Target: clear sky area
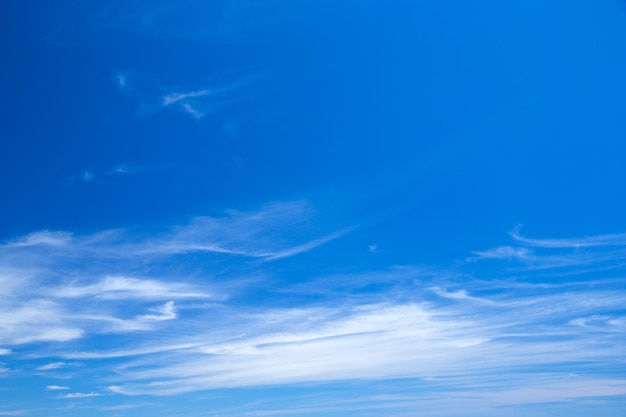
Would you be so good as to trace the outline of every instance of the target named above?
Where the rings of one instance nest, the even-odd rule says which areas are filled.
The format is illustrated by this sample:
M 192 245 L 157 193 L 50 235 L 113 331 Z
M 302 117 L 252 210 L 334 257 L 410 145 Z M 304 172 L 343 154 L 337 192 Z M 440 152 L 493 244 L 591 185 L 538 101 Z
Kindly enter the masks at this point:
M 626 417 L 626 0 L 7 0 L 0 2 L 1 55 L 0 176 L 0 416 L 49 417 L 261 417 L 265 416 L 444 417 Z

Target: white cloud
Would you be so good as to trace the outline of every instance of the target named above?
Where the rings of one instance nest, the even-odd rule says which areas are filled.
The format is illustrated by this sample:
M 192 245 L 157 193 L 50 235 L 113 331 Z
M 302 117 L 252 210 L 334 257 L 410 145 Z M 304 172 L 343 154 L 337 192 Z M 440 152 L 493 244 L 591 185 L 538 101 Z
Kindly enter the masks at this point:
M 176 308 L 173 301 L 169 301 L 162 306 L 152 310 L 157 314 L 144 315 L 140 317 L 145 320 L 150 320 L 159 321 L 175 319 L 177 316 Z
M 502 246 L 483 251 L 475 251 L 471 257 L 466 258 L 467 263 L 483 260 L 495 259 L 520 262 L 526 270 L 568 269 L 577 268 L 580 274 L 619 267 L 619 261 L 626 261 L 626 250 L 622 247 L 626 245 L 626 234 L 611 234 L 569 239 L 530 239 L 520 235 L 518 225 L 510 234 L 513 239 L 522 246 Z M 580 267 L 585 265 L 592 269 L 585 270 Z
M 200 119 L 206 115 L 219 110 L 225 106 L 239 100 L 239 97 L 235 97 L 233 93 L 254 80 L 259 78 L 260 74 L 245 77 L 236 81 L 211 88 L 202 88 L 184 92 L 169 92 L 161 97 L 160 101 L 161 107 L 175 107 L 197 119 Z
M 0 315 L 0 343 L 11 344 L 20 344 L 45 341 L 53 341 L 62 342 L 80 338 L 83 334 L 83 330 L 72 324 L 65 322 L 62 316 L 62 308 L 51 300 L 33 299 L 12 306 Z
M 300 245 L 270 253 L 259 253 L 254 255 L 265 260 L 270 261 L 286 258 L 302 253 L 307 252 L 317 247 L 343 236 L 348 233 L 349 233 L 350 229 L 344 229 L 313 240 Z
M 608 234 L 575 238 L 553 239 L 542 239 L 528 238 L 521 235 L 520 232 L 521 226 L 518 226 L 510 232 L 510 236 L 516 241 L 529 246 L 548 248 L 581 248 L 590 247 L 613 246 L 626 246 L 626 233 Z
M 85 398 L 92 397 L 97 397 L 103 395 L 101 394 L 92 392 L 90 393 L 69 393 L 58 397 L 58 398 L 71 399 Z
M 340 397 L 323 391 L 316 393 L 315 397 L 302 395 L 286 406 L 283 402 L 272 408 L 267 408 L 257 402 L 237 416 L 250 415 L 254 416 L 305 415 L 379 415 L 403 417 L 414 416 L 414 410 L 419 409 L 422 414 L 432 416 L 466 415 L 496 417 L 505 414 L 508 407 L 530 405 L 535 412 L 539 404 L 550 416 L 551 406 L 560 407 L 554 414 L 562 415 L 564 406 L 571 410 L 580 410 L 581 405 L 592 403 L 609 405 L 612 397 L 618 399 L 626 386 L 623 380 L 607 378 L 589 378 L 567 375 L 535 375 L 525 378 L 516 377 L 499 379 L 499 384 L 489 385 L 481 378 L 474 378 L 475 388 L 461 388 L 437 390 L 442 382 L 432 378 L 416 383 L 406 383 L 386 384 L 383 393 L 363 395 L 362 391 L 354 392 L 343 389 Z
M 308 251 L 344 234 L 343 230 L 320 233 L 319 216 L 306 201 L 271 204 L 256 211 L 230 211 L 221 216 L 194 218 L 190 223 L 161 233 L 133 235 L 121 230 L 82 235 L 41 232 L 0 245 L 0 291 L 7 291 L 0 300 L 0 343 L 5 347 L 32 342 L 35 356 L 52 358 L 38 372 L 73 367 L 77 359 L 104 375 L 101 358 L 114 372 L 94 382 L 94 391 L 106 383 L 114 393 L 161 395 L 222 388 L 398 378 L 410 378 L 450 387 L 457 393 L 479 392 L 474 396 L 488 399 L 490 390 L 477 388 L 472 376 L 493 383 L 503 372 L 519 379 L 515 387 L 488 388 L 516 402 L 526 393 L 530 402 L 547 398 L 590 398 L 561 381 L 558 392 L 546 393 L 535 369 L 575 369 L 589 366 L 611 368 L 625 354 L 620 339 L 624 330 L 624 278 L 601 279 L 578 268 L 568 269 L 558 281 L 542 281 L 544 276 L 527 267 L 520 276 L 499 269 L 503 263 L 462 263 L 458 268 L 469 268 L 469 273 L 424 268 L 396 267 L 381 271 L 364 271 L 350 275 L 306 276 L 297 284 L 273 271 L 283 271 L 282 265 L 270 266 L 261 261 L 279 260 Z M 492 259 L 514 260 L 526 264 L 554 262 L 563 266 L 570 255 L 567 248 L 533 248 L 501 246 L 474 254 L 475 260 Z M 621 385 L 590 374 L 583 381 L 603 383 L 594 393 L 619 396 Z M 272 303 L 250 303 L 248 288 L 272 291 Z M 615 257 L 599 246 L 593 257 L 618 264 Z M 63 398 L 102 395 L 90 392 L 69 394 Z M 219 268 L 236 270 L 225 278 L 218 275 Z M 99 347 L 92 337 L 105 342 Z M 250 278 L 251 270 L 261 278 Z
M 50 231 L 44 230 L 29 234 L 16 240 L 12 241 L 7 244 L 10 246 L 22 247 L 37 246 L 63 246 L 69 243 L 72 238 L 72 234 L 67 232 L 57 231 Z
M 81 364 L 77 362 L 70 362 L 72 363 L 64 362 L 53 362 L 55 363 L 51 363 L 37 367 L 36 369 L 39 370 L 54 370 L 63 368 L 80 366 Z
M 300 201 L 282 202 L 268 205 L 257 211 L 249 212 L 230 211 L 221 217 L 196 217 L 188 225 L 175 228 L 172 233 L 160 236 L 131 248 L 138 255 L 161 254 L 180 254 L 188 252 L 207 252 L 219 254 L 243 256 L 271 261 L 294 256 L 314 249 L 346 234 L 350 229 L 337 230 L 301 243 L 302 235 L 314 233 L 310 225 L 316 214 L 307 202 Z
M 129 395 L 170 395 L 184 392 L 218 388 L 366 379 L 443 377 L 457 385 L 469 374 L 479 373 L 488 377 L 498 375 L 504 369 L 515 374 L 515 370 L 576 362 L 617 360 L 623 352 L 616 342 L 618 332 L 599 343 L 594 334 L 582 332 L 569 326 L 567 318 L 574 312 L 616 309 L 626 301 L 626 295 L 592 292 L 562 294 L 557 290 L 539 297 L 532 294 L 518 294 L 494 300 L 474 297 L 462 290 L 446 291 L 439 289 L 437 293 L 458 302 L 451 306 L 436 306 L 429 303 L 366 304 L 345 308 L 337 306 L 323 308 L 267 311 L 229 321 L 230 330 L 241 334 L 238 338 L 165 354 L 164 361 L 168 365 L 145 368 L 152 359 L 127 364 L 120 369 L 120 378 L 124 383 L 111 386 L 112 391 Z
M 94 283 L 85 285 L 78 285 L 71 283 L 68 285 L 57 287 L 50 290 L 51 296 L 62 298 L 79 298 L 92 297 L 111 300 L 130 299 L 154 299 L 175 298 L 179 299 L 188 298 L 211 298 L 210 294 L 198 291 L 191 286 L 181 283 L 169 283 L 160 281 L 145 279 L 141 279 L 119 276 L 106 277 Z
M 206 110 L 204 111 L 195 108 L 193 104 L 188 102 L 185 102 L 181 104 L 181 108 L 187 113 L 191 115 L 193 117 L 197 119 L 201 119 L 207 112 Z
M 197 98 L 207 96 L 213 94 L 213 91 L 208 89 L 202 89 L 200 90 L 193 91 L 186 93 L 172 93 L 165 95 L 162 99 L 162 105 L 167 106 L 180 102 L 182 100 L 187 100 L 191 98 Z
M 140 356 L 163 353 L 163 352 L 180 351 L 189 350 L 201 347 L 205 343 L 195 342 L 169 345 L 165 344 L 161 344 L 140 348 L 131 348 L 120 350 L 110 351 L 84 352 L 79 352 L 63 353 L 64 357 L 75 359 L 104 359 Z
M 433 287 L 432 289 L 439 297 L 445 298 L 462 301 L 472 301 L 480 303 L 490 304 L 494 301 L 471 296 L 467 291 L 463 289 L 455 291 L 448 291 L 447 289 L 438 287 Z
M 56 391 L 57 390 L 66 390 L 70 389 L 70 388 L 66 386 L 52 385 L 48 385 L 46 388 L 46 390 Z
M 192 253 L 209 253 L 215 256 L 238 256 L 265 261 L 282 259 L 309 251 L 343 235 L 344 231 L 332 232 L 320 237 L 312 221 L 316 213 L 306 202 L 274 203 L 252 212 L 227 212 L 223 217 L 198 217 L 188 224 L 166 232 L 149 235 L 131 235 L 122 230 L 110 230 L 87 235 L 75 235 L 65 232 L 39 231 L 0 245 L 0 292 L 5 298 L 0 304 L 0 342 L 6 346 L 38 342 L 64 342 L 80 339 L 86 335 L 155 330 L 178 317 L 178 311 L 187 303 L 226 300 L 224 289 L 233 288 L 250 279 L 246 277 L 222 283 L 212 279 L 199 281 L 186 272 L 180 277 L 174 272 L 158 279 L 141 277 L 142 273 L 153 273 L 151 264 L 178 265 L 169 261 Z M 91 305 L 97 301 L 98 311 L 93 311 Z M 301 239 L 308 234 L 315 235 L 310 240 Z M 118 274 L 108 272 L 112 268 L 123 272 Z M 154 306 L 155 301 L 164 302 L 159 308 Z
M 197 119 L 200 119 L 210 112 L 214 111 L 219 107 L 219 103 L 214 100 L 206 100 L 221 91 L 216 91 L 208 89 L 202 89 L 185 93 L 169 93 L 162 97 L 161 102 L 164 107 L 175 105 L 184 112 Z M 204 98 L 204 100 L 199 99 Z
M 8 349 L 0 348 L 0 356 L 4 356 L 9 355 L 13 352 L 12 351 Z
M 66 257 L 89 256 L 93 258 L 120 258 L 175 255 L 193 252 L 208 252 L 218 254 L 243 256 L 268 260 L 281 259 L 309 251 L 344 235 L 352 229 L 346 228 L 321 235 L 313 226 L 316 213 L 308 203 L 301 201 L 276 203 L 264 206 L 260 210 L 247 212 L 231 211 L 220 217 L 196 217 L 187 225 L 177 227 L 170 231 L 138 239 L 119 230 L 114 230 L 83 236 L 76 236 L 63 232 L 38 232 L 16 241 L 11 244 L 24 246 L 45 243 L 49 245 L 64 246 L 65 252 L 49 253 L 57 257 Z M 121 281 L 112 278 L 107 282 L 112 285 Z M 307 240 L 302 236 L 311 235 L 318 235 Z
M 503 246 L 495 248 L 485 251 L 478 251 L 472 253 L 476 256 L 467 258 L 468 261 L 475 261 L 481 259 L 508 259 L 527 260 L 531 257 L 531 252 L 526 248 L 517 248 L 509 246 Z

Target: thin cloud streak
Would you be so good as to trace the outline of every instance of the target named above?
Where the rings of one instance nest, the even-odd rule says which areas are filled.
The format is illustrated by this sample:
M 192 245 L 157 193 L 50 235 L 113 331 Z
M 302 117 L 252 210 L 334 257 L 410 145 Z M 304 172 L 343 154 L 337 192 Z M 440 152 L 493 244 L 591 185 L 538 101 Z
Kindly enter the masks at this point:
M 68 363 L 66 362 L 56 362 L 40 366 L 35 369 L 40 370 L 54 370 L 69 367 L 73 367 L 80 366 L 81 364 L 77 362 Z
M 111 230 L 91 235 L 75 236 L 68 232 L 48 231 L 37 232 L 0 246 L 0 257 L 3 249 L 22 246 L 54 246 L 66 252 L 54 253 L 58 256 L 75 257 L 79 255 L 106 258 L 126 258 L 140 256 L 167 256 L 193 252 L 203 252 L 277 260 L 304 253 L 340 237 L 353 229 L 343 229 L 303 243 L 297 242 L 300 238 L 297 233 L 315 232 L 306 224 L 314 218 L 315 213 L 307 203 L 299 201 L 270 204 L 255 212 L 240 212 L 232 211 L 221 217 L 195 217 L 188 225 L 177 227 L 171 231 L 141 239 L 127 234 L 122 230 Z M 287 238 L 288 234 L 294 235 L 293 242 Z
M 520 233 L 521 227 L 518 226 L 510 232 L 510 236 L 516 241 L 525 245 L 544 248 L 582 248 L 608 246 L 626 246 L 626 233 L 608 234 L 576 238 L 556 239 L 539 239 L 523 237 Z
M 243 89 L 266 75 L 259 73 L 244 76 L 216 85 L 209 85 L 205 82 L 194 82 L 196 86 L 200 83 L 200 87 L 183 87 L 175 88 L 162 86 L 163 83 L 152 79 L 147 74 L 142 76 L 132 71 L 114 73 L 118 89 L 125 94 L 138 102 L 140 108 L 139 113 L 145 116 L 164 109 L 175 109 L 198 120 L 243 100 L 253 92 L 251 88 Z
M 67 390 L 71 388 L 67 386 L 52 385 L 50 385 L 46 387 L 46 390 L 52 391 L 63 390 Z
M 101 394 L 92 392 L 90 393 L 71 393 L 59 396 L 58 398 L 65 399 L 77 399 L 81 398 L 98 397 L 103 395 Z
M 176 103 L 182 100 L 186 100 L 190 98 L 195 98 L 207 96 L 213 94 L 213 91 L 208 89 L 201 89 L 203 90 L 198 90 L 185 93 L 172 93 L 165 95 L 162 99 L 162 103 L 165 107 Z
M 43 231 L 35 232 L 13 241 L 8 242 L 7 246 L 23 247 L 38 246 L 65 246 L 72 238 L 72 234 L 67 232 L 58 232 L 60 231 L 52 232 L 44 229 Z
M 525 270 L 555 270 L 562 269 L 564 274 L 582 274 L 593 271 L 597 272 L 613 268 L 621 268 L 626 262 L 626 234 L 610 234 L 571 239 L 531 239 L 520 236 L 518 226 L 509 235 L 521 246 L 500 246 L 482 251 L 474 251 L 472 256 L 468 257 L 464 260 L 469 263 L 488 260 L 501 261 L 514 261 L 518 263 L 517 268 Z M 588 271 L 582 268 L 592 266 Z M 569 268 L 570 272 L 564 271 Z
M 486 251 L 481 251 L 473 252 L 475 256 L 467 258 L 467 261 L 471 262 L 483 259 L 504 259 L 506 260 L 511 259 L 526 260 L 531 257 L 531 252 L 526 248 L 516 248 L 509 246 L 502 246 L 496 248 L 490 249 Z
M 149 299 L 154 300 L 172 298 L 182 299 L 189 298 L 212 298 L 211 294 L 195 291 L 193 287 L 184 284 L 159 282 L 155 280 L 133 278 L 116 276 L 117 277 L 107 277 L 92 284 L 81 286 L 71 284 L 64 286 L 54 288 L 50 290 L 52 296 L 60 298 L 80 298 L 91 297 L 110 300 L 137 299 Z
M 292 248 L 266 255 L 263 254 L 257 255 L 267 261 L 271 261 L 285 258 L 289 257 L 294 256 L 301 253 L 307 252 L 329 242 L 339 238 L 345 235 L 354 229 L 345 229 L 311 241 L 301 245 L 296 246 Z

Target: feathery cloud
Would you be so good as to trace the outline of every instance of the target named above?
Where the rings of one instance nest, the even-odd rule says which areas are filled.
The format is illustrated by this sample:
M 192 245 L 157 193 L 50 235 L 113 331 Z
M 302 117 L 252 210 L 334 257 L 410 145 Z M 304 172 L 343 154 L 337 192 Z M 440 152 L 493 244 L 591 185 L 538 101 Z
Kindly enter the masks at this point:
M 143 277 L 156 264 L 195 253 L 207 253 L 216 256 L 238 256 L 265 261 L 279 260 L 309 251 L 343 235 L 345 231 L 333 232 L 321 236 L 310 223 L 316 212 L 306 202 L 283 202 L 269 205 L 252 212 L 227 212 L 223 217 L 196 217 L 189 224 L 151 235 L 132 235 L 122 230 L 112 230 L 84 235 L 58 231 L 39 231 L 0 245 L 0 294 L 10 295 L 0 306 L 5 311 L 0 316 L 0 344 L 11 345 L 49 341 L 66 342 L 94 334 L 125 333 L 137 331 L 150 331 L 179 318 L 179 310 L 190 303 L 222 300 L 227 296 L 219 289 L 237 284 L 212 281 L 190 283 L 187 278 Z M 89 306 L 97 302 L 98 312 Z M 301 240 L 308 234 L 314 234 L 313 238 Z M 155 307 L 154 302 L 166 303 Z
M 230 211 L 221 216 L 201 217 L 160 233 L 134 235 L 122 230 L 82 235 L 44 231 L 0 245 L 0 279 L 11 285 L 11 297 L 3 297 L 0 319 L 0 343 L 7 346 L 39 342 L 40 356 L 54 358 L 36 370 L 70 372 L 75 359 L 108 375 L 93 388 L 109 385 L 110 392 L 126 395 L 167 395 L 226 388 L 407 378 L 433 392 L 450 391 L 467 398 L 467 405 L 500 398 L 500 405 L 623 395 L 624 381 L 604 375 L 626 354 L 620 340 L 625 329 L 623 278 L 602 279 L 583 268 L 591 262 L 619 268 L 620 262 L 612 247 L 598 246 L 581 253 L 568 247 L 497 246 L 491 250 L 473 252 L 472 261 L 461 264 L 468 272 L 399 267 L 344 276 L 338 274 L 305 278 L 297 283 L 272 277 L 266 261 L 275 261 L 306 252 L 341 236 L 345 231 L 321 232 L 315 221 L 318 215 L 306 201 L 274 203 L 255 211 Z M 283 297 L 283 304 L 245 302 L 246 293 L 224 294 L 213 277 L 214 269 L 196 276 L 171 275 L 151 276 L 150 272 L 164 265 L 185 263 L 201 255 L 205 259 L 246 259 L 278 283 L 272 296 Z M 569 373 L 581 372 L 577 384 L 597 383 L 593 391 L 576 390 L 573 384 L 544 369 L 567 369 Z M 115 347 L 97 348 L 83 342 L 90 337 L 115 340 Z M 544 282 L 540 279 L 547 264 L 563 276 L 557 281 Z M 104 395 L 96 392 L 66 394 L 63 398 Z M 521 268 L 522 276 L 512 277 L 508 264 Z M 242 275 L 253 269 L 244 263 L 235 264 Z M 511 385 L 496 385 L 504 371 Z M 476 270 L 489 272 L 489 279 L 473 277 Z M 62 342 L 49 349 L 41 346 L 48 341 Z M 430 404 L 427 398 L 405 400 Z M 138 346 L 137 333 L 143 334 Z

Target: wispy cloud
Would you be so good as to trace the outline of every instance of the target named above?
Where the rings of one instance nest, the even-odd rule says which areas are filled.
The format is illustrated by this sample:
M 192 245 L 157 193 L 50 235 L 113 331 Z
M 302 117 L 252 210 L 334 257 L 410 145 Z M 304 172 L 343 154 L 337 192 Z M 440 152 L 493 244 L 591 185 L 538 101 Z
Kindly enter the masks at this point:
M 583 248 L 605 246 L 626 246 L 626 233 L 611 234 L 607 234 L 574 238 L 552 239 L 544 239 L 528 238 L 520 234 L 521 226 L 518 226 L 510 232 L 510 236 L 516 241 L 525 245 L 544 248 Z
M 10 303 L 4 303 L 4 307 L 8 309 L 0 318 L 0 342 L 7 344 L 21 344 L 39 341 L 68 341 L 81 337 L 84 333 L 80 327 L 63 319 L 63 308 L 51 300 L 39 299 L 35 298 L 30 300 L 16 300 Z
M 92 297 L 109 300 L 138 299 L 149 299 L 147 300 L 174 298 L 178 299 L 193 298 L 211 298 L 210 294 L 198 291 L 188 285 L 180 283 L 167 283 L 154 280 L 116 276 L 114 277 L 106 277 L 94 283 L 85 285 L 76 285 L 72 283 L 68 285 L 56 287 L 50 290 L 50 295 L 55 297 L 64 298 L 81 298 Z
M 171 320 L 177 318 L 177 313 L 176 308 L 173 301 L 169 301 L 161 306 L 151 309 L 154 314 L 148 314 L 140 316 L 141 319 L 149 321 L 156 321 Z
M 71 363 L 59 361 L 60 362 L 56 362 L 45 365 L 40 366 L 35 369 L 40 370 L 54 370 L 63 368 L 80 366 L 81 364 L 77 362 L 71 362 Z
M 183 93 L 169 93 L 162 97 L 162 103 L 164 107 L 176 105 L 182 110 L 193 117 L 199 119 L 212 110 L 216 109 L 216 105 L 210 105 L 198 99 L 204 97 L 206 98 L 214 94 L 213 90 L 204 89 Z
M 62 395 L 57 398 L 68 399 L 77 399 L 82 398 L 95 397 L 102 396 L 102 394 L 98 393 L 91 392 L 89 393 L 70 393 L 63 395 Z
M 466 259 L 469 261 L 475 261 L 481 259 L 511 259 L 526 260 L 531 256 L 531 252 L 526 248 L 517 248 L 509 246 L 502 246 L 496 248 L 490 249 L 486 251 L 480 251 L 474 252 L 474 256 Z
M 213 94 L 212 90 L 206 89 L 201 89 L 203 90 L 198 90 L 185 93 L 170 93 L 166 95 L 162 98 L 162 105 L 167 106 L 177 103 L 181 101 L 188 101 L 186 100 L 207 96 Z
M 332 232 L 305 242 L 292 243 L 289 237 L 289 230 L 298 230 L 306 235 L 310 227 L 308 223 L 316 214 L 308 203 L 301 201 L 270 204 L 255 212 L 229 211 L 224 217 L 196 217 L 188 225 L 177 228 L 171 233 L 137 248 L 139 252 L 146 254 L 152 253 L 172 254 L 190 252 L 205 252 L 243 256 L 268 260 L 277 260 L 307 252 L 344 235 L 348 230 L 344 229 Z
M 36 246 L 64 246 L 71 240 L 72 234 L 67 232 L 51 231 L 44 230 L 42 231 L 34 232 L 8 243 L 9 246 L 23 247 Z
M 149 115 L 164 109 L 174 109 L 199 120 L 224 108 L 234 105 L 250 95 L 255 88 L 243 88 L 252 86 L 256 81 L 264 76 L 263 74 L 252 74 L 236 77 L 232 77 L 228 80 L 217 83 L 201 80 L 191 83 L 187 82 L 182 85 L 176 82 L 165 85 L 160 81 L 153 79 L 147 75 L 142 75 L 132 71 L 117 72 L 114 74 L 118 87 L 125 95 L 137 101 L 142 115 Z
M 302 395 L 287 405 L 279 408 L 258 403 L 227 411 L 238 416 L 325 415 L 339 414 L 364 416 L 381 415 L 396 417 L 408 417 L 414 415 L 414 410 L 419 409 L 421 413 L 431 416 L 465 415 L 476 416 L 500 416 L 514 406 L 528 411 L 536 410 L 538 404 L 557 415 L 581 408 L 581 403 L 594 403 L 610 406 L 610 397 L 619 398 L 625 387 L 622 380 L 611 378 L 599 378 L 587 379 L 578 375 L 562 375 L 558 376 L 534 375 L 533 388 L 526 388 L 530 381 L 523 379 L 500 380 L 500 386 L 482 387 L 476 390 L 430 391 L 428 382 L 415 382 L 397 381 L 394 387 L 386 385 L 383 393 L 366 395 L 355 391 L 367 389 L 361 385 L 357 385 L 353 391 L 341 390 L 341 397 L 326 392 L 315 397 Z M 476 385 L 482 385 L 484 381 L 476 378 Z
M 71 388 L 67 386 L 52 385 L 48 385 L 46 388 L 46 390 L 54 391 L 61 390 L 67 390 Z
M 9 355 L 13 352 L 12 351 L 8 349 L 0 348 L 0 356 L 4 356 Z
M 186 309 L 196 302 L 219 302 L 228 297 L 223 289 L 234 284 L 212 281 L 190 283 L 188 278 L 167 276 L 151 277 L 153 265 L 170 265 L 171 260 L 196 254 L 209 254 L 216 257 L 233 256 L 262 261 L 275 261 L 307 252 L 343 235 L 344 231 L 321 234 L 310 223 L 316 212 L 305 202 L 282 202 L 268 205 L 257 211 L 245 212 L 231 211 L 220 217 L 197 217 L 186 225 L 175 227 L 160 233 L 134 235 L 122 230 L 112 230 L 85 235 L 54 231 L 35 232 L 0 245 L 0 295 L 6 294 L 2 306 L 5 311 L 0 317 L 0 343 L 7 345 L 52 341 L 61 342 L 80 339 L 91 334 L 123 333 L 154 330 L 180 318 L 180 309 Z M 175 267 L 167 267 L 168 274 L 177 274 Z M 99 303 L 97 311 L 90 307 L 91 303 Z M 310 234 L 314 237 L 303 241 L 302 237 Z
M 587 292 L 567 294 L 519 295 L 476 303 L 484 298 L 472 297 L 463 290 L 439 292 L 456 303 L 437 307 L 428 304 L 404 303 L 354 305 L 348 308 L 330 307 L 324 308 L 268 311 L 240 320 L 233 330 L 246 334 L 237 340 L 210 344 L 167 358 L 170 365 L 146 370 L 141 361 L 135 369 L 132 363 L 120 370 L 124 380 L 135 381 L 110 387 L 112 391 L 131 395 L 138 394 L 164 395 L 196 390 L 228 387 L 282 384 L 367 378 L 453 378 L 459 383 L 467 373 L 478 373 L 486 376 L 498 374 L 503 368 L 514 369 L 579 362 L 616 360 L 624 350 L 614 344 L 619 336 L 618 328 L 600 344 L 594 337 L 569 324 L 567 318 L 574 314 L 588 314 L 598 311 L 616 309 L 626 301 L 626 296 L 610 292 Z
M 207 343 L 201 343 L 197 341 L 193 342 L 174 344 L 162 344 L 154 343 L 156 345 L 139 348 L 136 347 L 110 351 L 105 351 L 101 350 L 96 352 L 74 352 L 62 353 L 61 356 L 74 359 L 106 359 L 117 358 L 134 357 L 154 354 L 166 352 L 195 349 Z
M 182 92 L 176 91 L 168 92 L 161 96 L 160 103 L 165 108 L 171 107 L 176 108 L 185 113 L 190 115 L 196 119 L 200 119 L 207 115 L 215 112 L 230 104 L 242 99 L 241 88 L 249 84 L 260 77 L 260 75 L 254 76 L 248 76 L 235 81 L 210 88 L 204 88 L 194 89 Z
M 626 326 L 623 268 L 613 246 L 596 246 L 582 253 L 575 247 L 501 246 L 471 253 L 471 262 L 458 263 L 453 270 L 407 266 L 348 274 L 304 275 L 297 282 L 281 275 L 289 257 L 311 251 L 347 232 L 318 225 L 319 213 L 306 201 L 272 203 L 254 211 L 228 211 L 220 216 L 196 217 L 186 224 L 155 233 L 143 233 L 114 230 L 84 235 L 43 231 L 0 244 L 0 343 L 7 348 L 31 343 L 31 355 L 50 359 L 35 370 L 69 374 L 85 368 L 75 366 L 77 360 L 99 376 L 85 391 L 63 395 L 66 400 L 100 396 L 102 386 L 109 386 L 109 394 L 162 396 L 217 389 L 316 383 L 318 388 L 335 383 L 396 380 L 411 381 L 412 387 L 376 401 L 353 399 L 326 405 L 314 401 L 280 409 L 253 409 L 259 415 L 353 412 L 378 409 L 404 411 L 420 404 L 436 415 L 454 395 L 462 405 L 493 415 L 493 407 L 617 397 L 626 393 L 626 382 L 615 374 L 626 353 L 621 342 Z M 250 300 L 247 290 L 228 291 L 229 280 L 245 282 L 242 286 L 267 291 L 269 301 Z M 603 277 L 586 268 L 601 261 L 619 274 Z M 563 274 L 558 280 L 544 280 L 546 265 Z M 246 281 L 251 271 L 264 273 L 260 281 Z M 197 268 L 210 267 L 190 275 L 188 265 Z M 245 408 L 227 415 L 250 415 Z M 48 385 L 50 391 L 69 388 L 61 385 Z M 221 278 L 219 269 L 235 270 Z
M 576 273 L 588 272 L 581 268 L 585 266 L 598 270 L 618 267 L 626 261 L 626 234 L 610 234 L 584 237 L 580 238 L 554 239 L 539 239 L 523 237 L 520 233 L 520 225 L 509 234 L 518 246 L 501 246 L 482 251 L 475 251 L 472 256 L 466 258 L 466 262 L 475 262 L 483 260 L 500 260 L 517 262 L 519 266 L 528 269 L 575 269 Z

